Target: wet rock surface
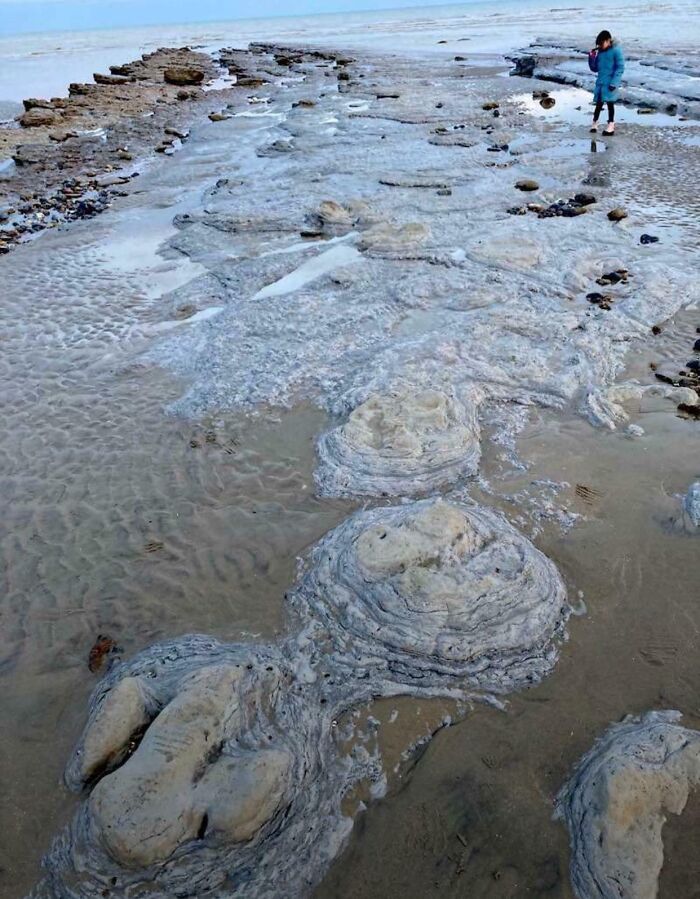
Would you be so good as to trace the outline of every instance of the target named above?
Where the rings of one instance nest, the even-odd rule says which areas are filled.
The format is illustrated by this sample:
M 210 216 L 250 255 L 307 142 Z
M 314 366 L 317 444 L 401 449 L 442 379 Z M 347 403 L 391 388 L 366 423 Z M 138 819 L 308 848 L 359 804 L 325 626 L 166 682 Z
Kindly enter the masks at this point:
M 658 880 L 664 858 L 662 828 L 668 814 L 681 815 L 691 792 L 700 782 L 700 733 L 681 726 L 679 712 L 661 710 L 638 717 L 630 716 L 611 727 L 582 759 L 557 800 L 557 812 L 569 829 L 572 850 L 571 877 L 576 894 L 582 899 L 653 899 L 657 896 Z
M 637 111 L 642 114 L 661 110 L 673 116 L 678 113 L 700 119 L 700 90 L 697 84 L 697 71 L 692 61 L 680 50 L 670 49 L 665 53 L 657 49 L 652 52 L 626 47 L 626 66 L 622 81 L 625 102 L 639 107 Z M 514 64 L 511 74 L 523 77 L 593 89 L 596 75 L 589 71 L 586 58 L 589 48 L 585 43 L 575 40 L 563 41 L 542 39 L 508 57 Z

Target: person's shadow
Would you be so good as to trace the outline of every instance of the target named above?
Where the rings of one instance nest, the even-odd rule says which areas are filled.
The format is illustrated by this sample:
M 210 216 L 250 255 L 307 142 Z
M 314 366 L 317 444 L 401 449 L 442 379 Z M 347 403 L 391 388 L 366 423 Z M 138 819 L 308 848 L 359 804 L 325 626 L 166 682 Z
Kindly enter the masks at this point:
M 613 160 L 612 155 L 608 142 L 591 139 L 590 153 L 588 158 L 589 166 L 588 173 L 582 182 L 588 186 L 609 187 L 611 183 L 611 171 Z

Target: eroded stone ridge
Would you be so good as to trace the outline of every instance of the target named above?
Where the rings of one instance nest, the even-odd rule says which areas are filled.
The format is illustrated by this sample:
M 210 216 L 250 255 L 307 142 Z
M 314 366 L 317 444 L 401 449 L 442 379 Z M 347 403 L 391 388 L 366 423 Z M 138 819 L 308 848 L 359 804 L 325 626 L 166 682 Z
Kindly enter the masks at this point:
M 538 681 L 550 670 L 556 660 L 556 638 L 562 634 L 568 611 L 565 586 L 554 565 L 498 514 L 475 505 L 465 505 L 436 500 L 425 500 L 404 505 L 362 511 L 349 518 L 321 540 L 311 554 L 310 567 L 291 600 L 319 618 L 331 635 L 342 661 L 356 671 L 364 667 L 409 690 L 439 691 L 451 686 L 499 693 Z
M 580 899 L 655 899 L 663 860 L 662 828 L 667 813 L 680 814 L 685 807 L 690 790 L 700 782 L 700 733 L 678 725 L 681 714 L 675 711 L 659 711 L 637 717 L 629 716 L 611 727 L 582 759 L 557 799 L 557 813 L 565 822 L 569 830 L 572 850 L 571 877 L 574 888 Z
M 373 395 L 351 412 L 346 423 L 321 436 L 318 443 L 319 466 L 315 474 L 321 495 L 410 495 L 450 484 L 462 476 L 469 476 L 476 473 L 480 456 L 480 434 L 477 413 L 480 396 L 473 392 L 458 398 L 433 389 L 400 388 L 385 395 Z

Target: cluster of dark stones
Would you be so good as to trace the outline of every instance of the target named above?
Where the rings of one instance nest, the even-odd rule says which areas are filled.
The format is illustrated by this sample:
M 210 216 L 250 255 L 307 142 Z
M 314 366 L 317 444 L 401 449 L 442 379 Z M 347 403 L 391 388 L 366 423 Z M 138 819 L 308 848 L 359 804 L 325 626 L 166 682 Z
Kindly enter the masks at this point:
M 565 200 L 561 199 L 547 206 L 539 203 L 529 203 L 523 206 L 515 206 L 508 209 L 508 213 L 512 215 L 525 215 L 529 212 L 535 213 L 538 218 L 567 217 L 575 217 L 587 212 L 589 206 L 596 203 L 596 197 L 583 193 L 578 193 L 573 197 Z M 522 187 L 521 190 L 531 189 Z
M 55 192 L 48 195 L 23 193 L 20 197 L 21 202 L 14 206 L 9 206 L 0 210 L 0 254 L 7 254 L 13 245 L 27 239 L 35 234 L 64 222 L 92 218 L 110 206 L 113 197 L 125 193 L 112 187 L 102 187 L 97 179 L 67 179 Z
M 628 270 L 624 269 L 619 269 L 604 274 L 595 281 L 600 286 L 607 286 L 622 283 L 627 283 L 629 276 Z M 586 295 L 588 302 L 605 311 L 609 311 L 611 309 L 615 299 L 614 295 L 609 293 L 591 292 Z

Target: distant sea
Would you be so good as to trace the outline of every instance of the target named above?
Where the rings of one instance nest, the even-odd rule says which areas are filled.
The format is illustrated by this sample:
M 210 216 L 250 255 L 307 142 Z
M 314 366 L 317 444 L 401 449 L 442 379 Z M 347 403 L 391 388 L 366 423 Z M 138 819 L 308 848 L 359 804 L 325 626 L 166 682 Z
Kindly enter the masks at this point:
M 153 26 L 130 29 L 39 33 L 0 38 L 0 117 L 27 96 L 48 97 L 66 95 L 69 82 L 91 80 L 93 72 L 105 72 L 109 65 L 123 63 L 162 46 L 199 46 L 212 51 L 222 46 L 244 46 L 255 40 L 286 41 L 309 45 L 322 44 L 351 49 L 369 48 L 416 54 L 499 55 L 542 36 L 592 38 L 604 27 L 619 35 L 627 46 L 678 47 L 680 42 L 697 47 L 700 36 L 700 4 L 695 0 L 672 0 L 668 2 L 632 2 L 604 3 L 596 0 L 479 0 L 471 3 L 351 13 L 229 21 L 217 23 Z

